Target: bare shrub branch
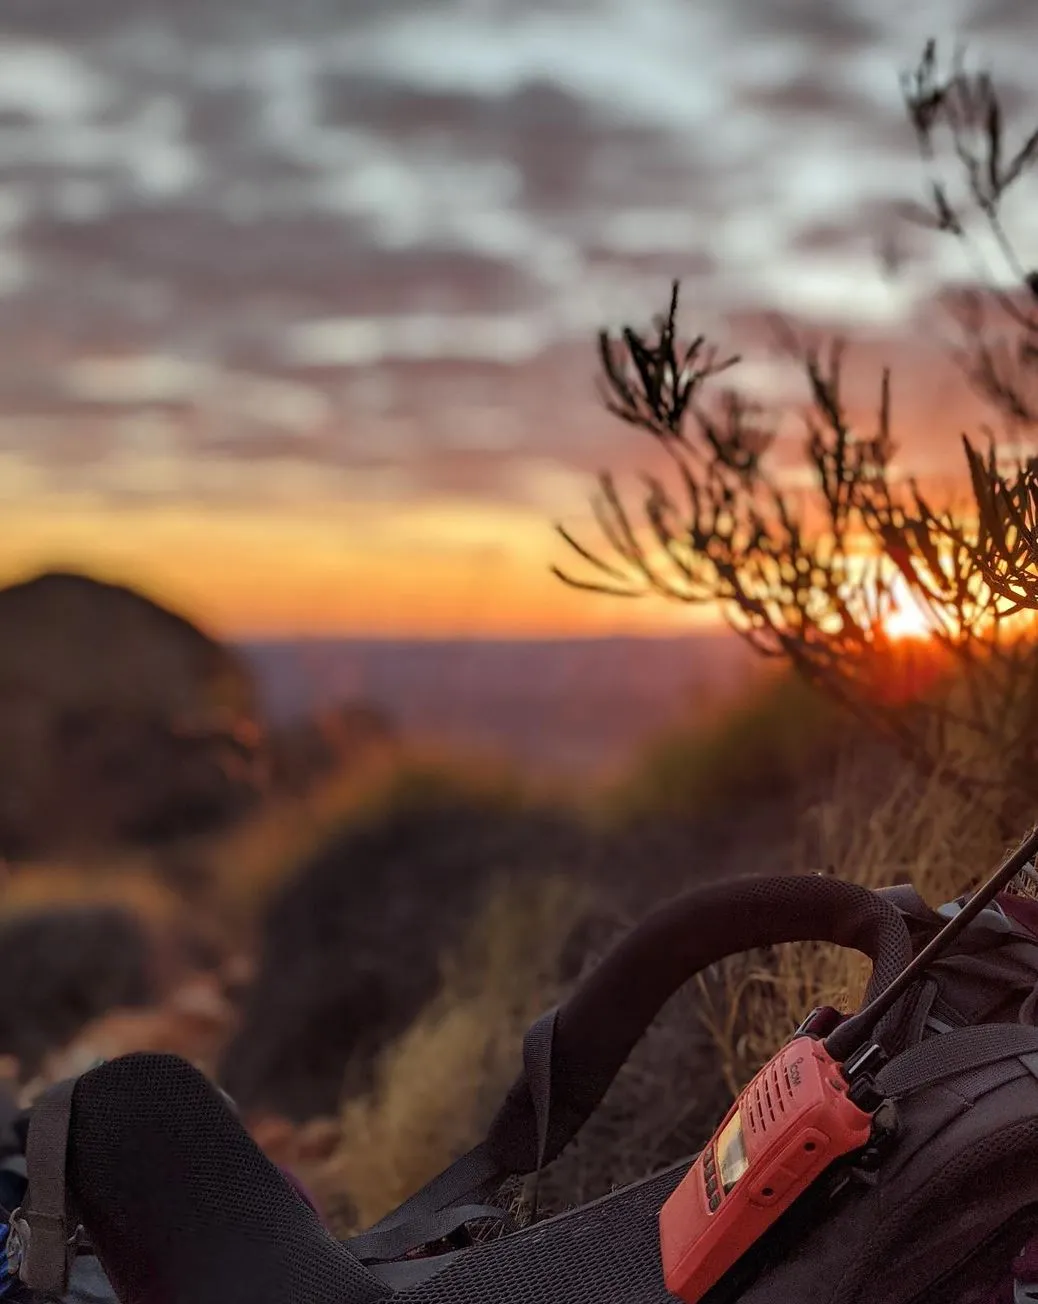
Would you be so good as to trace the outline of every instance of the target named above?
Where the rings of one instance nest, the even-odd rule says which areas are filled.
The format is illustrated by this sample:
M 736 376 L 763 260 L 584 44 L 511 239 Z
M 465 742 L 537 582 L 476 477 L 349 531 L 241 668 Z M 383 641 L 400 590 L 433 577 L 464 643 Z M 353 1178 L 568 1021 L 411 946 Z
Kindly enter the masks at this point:
M 652 595 L 691 605 L 716 604 L 732 627 L 762 656 L 784 658 L 809 680 L 885 731 L 925 775 L 940 774 L 969 793 L 985 792 L 1007 812 L 1024 799 L 1024 769 L 1038 759 L 1038 669 L 1024 622 L 1038 607 L 1038 458 L 1017 451 L 1013 461 L 991 431 L 979 442 L 962 435 L 966 500 L 960 507 L 934 500 L 918 479 L 895 472 L 890 372 L 883 371 L 872 430 L 854 428 L 843 389 L 844 344 L 839 340 L 822 349 L 801 343 L 787 322 L 775 322 L 776 336 L 807 382 L 801 451 L 811 493 L 789 488 L 788 469 L 779 464 L 776 419 L 727 379 L 740 361 L 698 335 L 682 346 L 677 323 L 679 287 L 674 283 L 667 311 L 644 334 L 627 325 L 616 338 L 598 338 L 605 406 L 617 419 L 649 436 L 671 474 L 644 474 L 638 507 L 627 504 L 612 473 L 602 471 L 592 509 L 603 546 L 593 546 L 562 526 L 559 533 L 584 569 L 555 568 L 556 576 L 574 587 L 633 597 Z M 939 73 L 935 43 L 928 44 L 916 72 L 904 79 L 905 102 L 925 159 L 936 159 L 942 132 L 948 137 L 966 188 L 964 199 L 934 179 L 929 211 L 917 210 L 917 219 L 971 247 L 971 224 L 979 213 L 1019 286 L 1010 293 L 993 274 L 988 298 L 1017 337 L 1016 348 L 989 336 L 985 298 L 972 290 L 959 308 L 967 339 L 960 355 L 968 377 L 1014 437 L 1038 418 L 1026 385 L 1038 372 L 1038 274 L 1024 270 L 1002 225 L 1002 200 L 1038 156 L 1038 130 L 1013 151 L 1006 146 L 1003 109 L 988 74 L 967 74 L 959 56 L 947 76 Z M 932 633 L 924 643 L 893 642 L 889 619 L 907 603 L 920 609 Z

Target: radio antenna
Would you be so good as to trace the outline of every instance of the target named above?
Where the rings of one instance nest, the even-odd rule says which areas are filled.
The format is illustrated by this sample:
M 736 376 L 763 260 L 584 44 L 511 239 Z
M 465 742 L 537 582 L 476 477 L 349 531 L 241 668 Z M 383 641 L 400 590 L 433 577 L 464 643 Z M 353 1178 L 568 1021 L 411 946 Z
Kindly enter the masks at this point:
M 839 1025 L 825 1040 L 826 1049 L 840 1062 L 860 1046 L 874 1030 L 879 1021 L 984 908 L 1019 874 L 1026 869 L 1038 853 L 1038 826 L 1035 826 L 1019 845 L 972 895 L 962 907 L 920 951 L 899 975 L 865 1007 Z

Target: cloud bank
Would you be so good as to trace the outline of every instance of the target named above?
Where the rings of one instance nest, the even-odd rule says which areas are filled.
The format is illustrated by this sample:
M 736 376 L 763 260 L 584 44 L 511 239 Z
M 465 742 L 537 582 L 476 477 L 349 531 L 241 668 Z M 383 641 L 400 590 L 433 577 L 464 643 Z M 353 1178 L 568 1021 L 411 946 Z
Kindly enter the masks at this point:
M 965 35 L 1026 109 L 1036 107 L 1027 35 L 1036 21 L 1026 0 L 942 0 L 908 7 L 893 0 L 736 0 L 710 6 L 679 0 L 384 0 L 183 0 L 163 4 L 124 0 L 6 0 L 0 25 L 0 452 L 53 486 L 85 487 L 114 501 L 305 502 L 313 492 L 366 502 L 448 496 L 520 502 L 543 511 L 569 510 L 603 451 L 627 457 L 621 435 L 605 434 L 593 390 L 593 334 L 601 325 L 645 319 L 663 303 L 672 275 L 684 278 L 689 326 L 713 328 L 737 345 L 761 314 L 778 308 L 813 322 L 896 342 L 955 268 L 935 246 L 901 231 L 898 202 L 920 195 L 923 180 L 896 83 L 929 34 Z M 908 269 L 897 284 L 883 277 L 875 249 L 894 232 L 907 241 Z

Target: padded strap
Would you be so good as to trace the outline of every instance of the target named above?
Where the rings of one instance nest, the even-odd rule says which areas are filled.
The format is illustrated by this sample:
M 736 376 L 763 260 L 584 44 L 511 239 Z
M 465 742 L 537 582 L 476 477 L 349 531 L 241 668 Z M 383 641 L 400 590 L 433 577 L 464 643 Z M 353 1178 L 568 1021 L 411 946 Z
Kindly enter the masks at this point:
M 44 1091 L 34 1104 L 29 1121 L 26 1148 L 26 1165 L 28 1181 L 27 1206 L 12 1216 L 12 1224 L 21 1246 L 20 1278 L 30 1289 L 41 1294 L 60 1296 L 67 1290 L 71 1256 L 70 1247 L 72 1240 L 68 1226 L 66 1190 L 66 1157 L 73 1095 L 78 1079 L 72 1078 L 56 1084 Z
M 415 1257 L 372 1264 L 368 1270 L 394 1295 L 424 1284 L 445 1270 L 449 1265 L 468 1253 L 468 1249 L 459 1249 L 432 1256 Z M 342 1304 L 353 1304 L 344 1300 Z
M 863 952 L 874 961 L 868 997 L 885 988 L 909 961 L 913 952 L 906 925 L 894 905 L 868 889 L 841 880 L 819 876 L 765 876 L 707 885 L 658 908 L 623 938 L 554 1013 L 549 1072 L 540 1069 L 535 1083 L 526 1068 L 511 1088 L 488 1133 L 486 1144 L 506 1174 L 527 1174 L 558 1156 L 595 1110 L 623 1064 L 667 1000 L 697 973 L 730 955 L 774 944 L 809 940 L 826 941 Z M 540 1138 L 545 1108 L 549 1119 L 543 1145 Z
M 594 1111 L 634 1047 L 668 999 L 697 973 L 727 956 L 776 943 L 813 940 L 833 942 L 865 953 L 874 963 L 869 995 L 887 986 L 912 956 L 909 934 L 898 910 L 871 890 L 823 876 L 762 876 L 708 885 L 684 895 L 654 911 L 622 939 L 558 1009 L 549 1011 L 535 1022 L 524 1040 L 524 1066 L 492 1124 L 487 1138 L 374 1227 L 347 1243 L 352 1253 L 362 1258 L 389 1242 L 378 1238 L 389 1228 L 404 1228 L 391 1244 L 415 1248 L 436 1238 L 428 1230 L 443 1225 L 437 1215 L 450 1205 L 488 1198 L 508 1176 L 537 1172 L 556 1157 Z

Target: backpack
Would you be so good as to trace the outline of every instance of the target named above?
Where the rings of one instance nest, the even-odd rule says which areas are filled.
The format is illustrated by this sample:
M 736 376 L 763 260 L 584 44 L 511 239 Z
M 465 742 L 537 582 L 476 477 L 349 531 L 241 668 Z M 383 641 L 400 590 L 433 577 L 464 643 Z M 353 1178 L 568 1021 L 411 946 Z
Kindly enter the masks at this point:
M 866 1000 L 883 990 L 958 908 L 933 911 L 906 886 L 877 892 L 829 877 L 744 878 L 696 889 L 655 910 L 616 944 L 559 1006 L 537 1019 L 524 1040 L 522 1069 L 482 1141 L 372 1228 L 344 1243 L 337 1241 L 249 1137 L 219 1091 L 191 1066 L 173 1056 L 136 1054 L 113 1060 L 44 1093 L 30 1114 L 27 1139 L 28 1197 L 12 1221 L 13 1257 L 23 1283 L 58 1297 L 66 1290 L 80 1228 L 122 1304 L 546 1304 L 667 1304 L 659 1244 L 659 1211 L 696 1156 L 579 1208 L 516 1229 L 497 1195 L 510 1176 L 539 1173 L 574 1139 L 664 1002 L 695 975 L 731 954 L 782 942 L 821 940 L 862 951 L 874 964 Z M 1021 1251 L 1038 1229 L 1038 938 L 1014 917 L 1004 898 L 984 910 L 882 1019 L 875 1035 L 889 1057 L 876 1082 L 897 1113 L 894 1143 L 879 1162 L 852 1166 L 837 1198 L 800 1223 L 787 1245 L 751 1279 L 737 1281 L 727 1295 L 752 1304 L 946 1304 L 1038 1298 L 1026 1275 L 1013 1277 Z

